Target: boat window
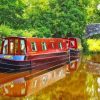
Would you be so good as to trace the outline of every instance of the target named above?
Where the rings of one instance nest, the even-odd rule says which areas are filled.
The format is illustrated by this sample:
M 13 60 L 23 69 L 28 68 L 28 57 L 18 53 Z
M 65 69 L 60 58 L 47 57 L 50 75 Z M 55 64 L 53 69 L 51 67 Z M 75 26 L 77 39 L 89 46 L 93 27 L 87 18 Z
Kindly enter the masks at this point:
M 54 48 L 54 43 L 52 43 L 52 48 Z
M 3 50 L 3 54 L 8 54 L 8 40 L 5 40 L 4 43 Z
M 21 54 L 26 54 L 26 51 L 25 42 L 26 41 L 22 40 L 20 42 L 21 46 L 20 44 L 21 48 Z
M 69 46 L 69 42 L 67 40 L 66 42 L 66 48 L 70 47 Z
M 15 54 L 18 54 L 19 51 L 18 46 L 18 39 L 15 39 Z
M 40 43 L 42 44 L 42 50 L 47 50 L 46 43 L 44 42 Z
M 62 43 L 60 42 L 59 41 L 58 46 L 61 50 L 62 48 Z
M 75 44 L 75 41 L 71 41 L 70 44 L 72 48 Z
M 36 42 L 32 42 L 31 45 L 32 51 L 37 51 L 37 49 Z
M 10 47 L 9 45 L 10 49 L 9 47 L 10 50 L 10 54 L 14 54 L 14 40 L 10 39 L 9 42 Z

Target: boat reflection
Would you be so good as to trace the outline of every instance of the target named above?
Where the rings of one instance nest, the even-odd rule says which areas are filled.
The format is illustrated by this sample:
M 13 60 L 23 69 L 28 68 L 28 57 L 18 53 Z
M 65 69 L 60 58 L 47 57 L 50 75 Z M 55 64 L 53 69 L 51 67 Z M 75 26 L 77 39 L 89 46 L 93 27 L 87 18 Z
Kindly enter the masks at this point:
M 71 62 L 65 65 L 57 67 L 59 66 L 56 67 L 58 68 L 54 67 L 52 69 L 44 70 L 38 72 L 33 74 L 33 71 L 31 75 L 31 71 L 30 70 L 30 74 L 26 75 L 25 77 L 21 77 L 13 80 L 9 82 L 5 83 L 0 86 L 0 95 L 14 97 L 26 96 L 37 93 L 38 92 L 42 89 L 48 86 L 61 79 L 65 77 L 66 75 L 67 74 L 71 72 L 71 73 L 75 71 L 78 68 L 79 64 L 79 59 L 75 59 L 77 60 L 69 61 Z

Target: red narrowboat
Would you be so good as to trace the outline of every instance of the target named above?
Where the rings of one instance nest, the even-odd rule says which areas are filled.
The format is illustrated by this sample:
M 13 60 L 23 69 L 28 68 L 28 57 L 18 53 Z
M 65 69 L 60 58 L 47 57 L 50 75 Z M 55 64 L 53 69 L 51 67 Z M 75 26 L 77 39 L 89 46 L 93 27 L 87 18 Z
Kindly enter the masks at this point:
M 0 71 L 3 72 L 16 72 L 28 70 L 37 69 L 39 70 L 54 66 L 59 66 L 63 65 L 67 63 L 69 58 L 68 57 L 68 47 L 66 45 L 66 39 L 58 38 L 30 38 L 14 37 L 8 37 L 3 39 L 1 51 L 0 58 Z

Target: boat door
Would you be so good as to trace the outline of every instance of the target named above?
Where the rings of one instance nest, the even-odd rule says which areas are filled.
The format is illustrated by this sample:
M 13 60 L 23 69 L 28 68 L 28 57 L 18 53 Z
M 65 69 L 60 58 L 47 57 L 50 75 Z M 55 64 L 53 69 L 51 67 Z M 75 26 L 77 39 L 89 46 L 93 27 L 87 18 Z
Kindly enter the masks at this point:
M 69 38 L 69 48 L 72 49 L 77 49 L 77 42 L 76 38 Z

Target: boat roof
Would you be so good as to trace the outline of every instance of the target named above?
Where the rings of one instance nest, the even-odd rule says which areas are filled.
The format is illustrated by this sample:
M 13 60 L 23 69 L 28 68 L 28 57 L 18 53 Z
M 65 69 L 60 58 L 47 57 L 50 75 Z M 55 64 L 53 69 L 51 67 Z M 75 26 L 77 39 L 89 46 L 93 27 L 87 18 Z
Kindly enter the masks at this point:
M 7 39 L 7 38 L 21 38 L 21 39 L 65 39 L 65 38 L 52 38 L 51 36 L 50 38 L 43 37 L 43 38 L 38 38 L 38 37 L 18 37 L 18 36 L 14 37 L 12 35 L 11 37 L 4 37 L 3 39 Z M 67 39 L 67 38 L 66 38 Z
M 5 37 L 2 39 L 13 38 L 24 38 L 25 39 L 27 37 L 21 37 L 15 36 L 17 37 L 12 36 L 10 37 Z

